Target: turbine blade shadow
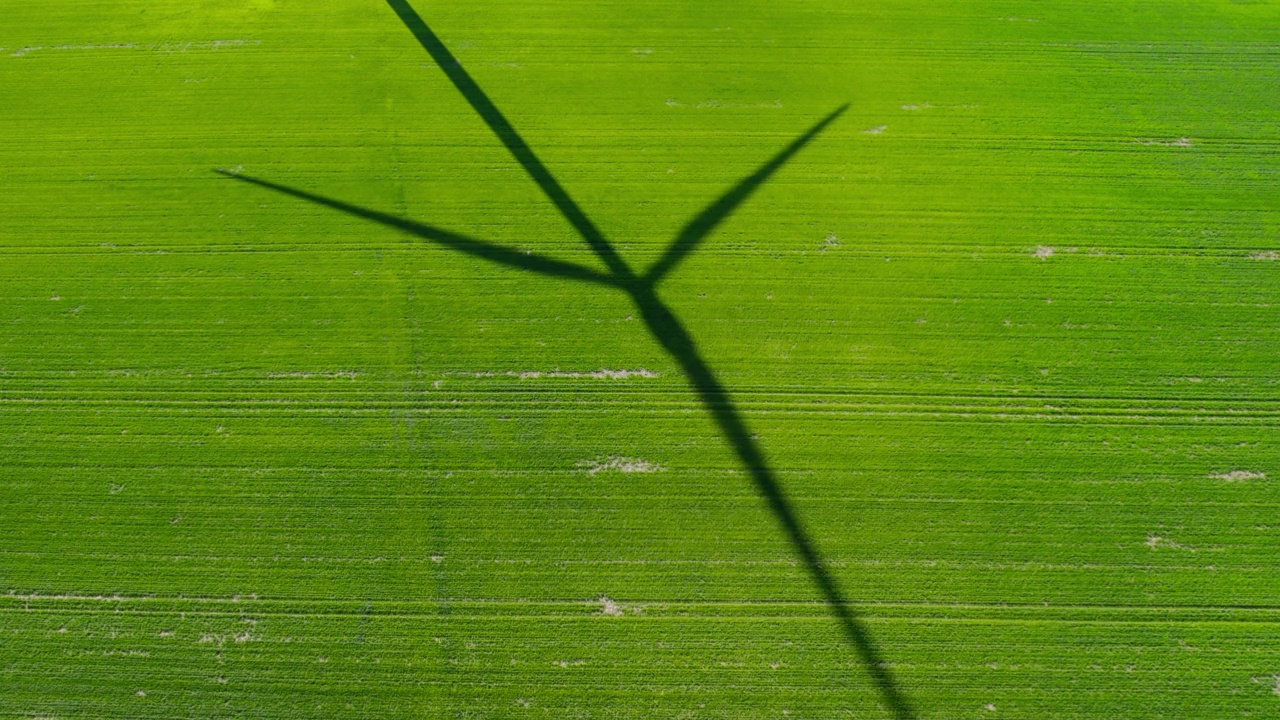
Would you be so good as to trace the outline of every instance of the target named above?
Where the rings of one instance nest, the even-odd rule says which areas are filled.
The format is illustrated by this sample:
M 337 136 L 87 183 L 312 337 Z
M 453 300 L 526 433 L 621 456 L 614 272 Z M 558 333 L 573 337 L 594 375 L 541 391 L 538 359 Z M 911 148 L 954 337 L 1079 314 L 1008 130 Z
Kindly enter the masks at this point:
M 729 216 L 780 168 L 835 120 L 847 110 L 848 103 L 835 110 L 794 140 L 777 154 L 711 204 L 686 224 L 666 251 L 644 274 L 644 278 L 648 283 L 656 284 L 703 241 L 717 226 Z
M 613 287 L 618 286 L 612 277 L 587 267 L 542 256 L 529 254 L 411 220 L 354 205 L 268 181 L 219 169 L 215 172 L 232 179 L 251 184 L 365 219 L 470 255 L 510 267 L 532 271 L 545 275 L 585 281 Z
M 471 106 L 565 218 L 613 273 L 620 278 L 630 278 L 635 274 L 623 259 L 606 240 L 601 232 L 560 184 L 505 117 L 406 0 L 387 0 L 388 4 Z
M 909 702 L 899 689 L 863 621 L 852 611 L 812 540 L 808 535 L 769 466 L 725 388 L 700 354 L 692 337 L 670 310 L 647 287 L 633 293 L 633 298 L 651 334 L 681 366 L 688 380 L 742 464 L 748 469 L 756 489 L 765 500 L 836 620 L 855 649 L 870 678 L 896 720 L 912 720 L 914 712 Z
M 388 4 L 484 122 L 610 271 L 606 274 L 580 265 L 523 253 L 424 224 L 265 181 L 219 170 L 223 175 L 366 219 L 465 253 L 511 267 L 619 288 L 631 296 L 655 340 L 674 358 L 767 503 L 857 654 L 891 713 L 899 720 L 909 720 L 915 715 L 905 696 L 901 693 L 864 624 L 851 610 L 813 542 L 808 536 L 726 390 L 698 352 L 692 337 L 655 293 L 655 285 L 761 185 L 847 108 L 842 105 L 688 222 L 661 258 L 640 278 L 631 269 L 482 90 L 406 0 L 387 0 Z

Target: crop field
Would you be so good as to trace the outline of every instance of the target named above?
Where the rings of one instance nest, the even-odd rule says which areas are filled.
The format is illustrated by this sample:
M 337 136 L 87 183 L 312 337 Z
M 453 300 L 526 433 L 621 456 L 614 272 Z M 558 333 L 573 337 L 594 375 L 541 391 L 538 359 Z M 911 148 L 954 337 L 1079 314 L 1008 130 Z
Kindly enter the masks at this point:
M 903 0 L 429 2 L 425 0 L 7 0 L 0 24 L 0 718 L 892 718 L 1264 718 L 1280 711 L 1280 1 Z

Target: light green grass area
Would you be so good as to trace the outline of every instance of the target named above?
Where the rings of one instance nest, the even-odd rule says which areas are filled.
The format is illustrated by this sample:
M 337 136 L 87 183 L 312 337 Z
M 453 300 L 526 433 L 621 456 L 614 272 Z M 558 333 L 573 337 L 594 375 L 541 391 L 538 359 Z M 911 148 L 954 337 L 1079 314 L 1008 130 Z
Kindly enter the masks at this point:
M 885 718 L 894 712 L 704 405 L 621 292 L 488 263 L 344 214 L 214 174 L 220 167 L 561 260 L 603 268 L 383 0 L 66 0 L 5 6 L 0 30 L 0 718 Z M 687 220 L 840 104 L 851 106 L 709 237 L 658 289 L 719 375 L 908 706 L 899 718 L 1274 718 L 1280 705 L 1280 2 L 1001 2 L 989 0 L 444 3 L 415 0 L 415 8 L 634 268 L 654 262 Z

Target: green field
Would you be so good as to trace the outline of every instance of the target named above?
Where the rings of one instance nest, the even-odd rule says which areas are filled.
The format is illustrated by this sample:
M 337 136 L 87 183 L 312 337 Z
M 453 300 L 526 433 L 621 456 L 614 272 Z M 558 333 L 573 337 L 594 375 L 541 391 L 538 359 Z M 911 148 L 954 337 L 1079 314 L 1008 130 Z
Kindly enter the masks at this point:
M 977 0 L 447 3 L 395 0 L 8 0 L 0 17 L 0 718 L 1275 718 L 1280 695 L 1280 2 Z

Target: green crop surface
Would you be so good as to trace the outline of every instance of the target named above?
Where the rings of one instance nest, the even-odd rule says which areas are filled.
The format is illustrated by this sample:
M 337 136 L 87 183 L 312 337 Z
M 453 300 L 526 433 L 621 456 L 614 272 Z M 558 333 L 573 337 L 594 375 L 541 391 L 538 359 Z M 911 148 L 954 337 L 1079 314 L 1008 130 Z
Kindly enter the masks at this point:
M 6 0 L 0 19 L 0 718 L 893 718 L 1264 718 L 1280 711 L 1280 1 L 803 0 L 432 2 L 425 0 Z

